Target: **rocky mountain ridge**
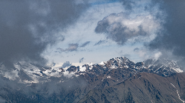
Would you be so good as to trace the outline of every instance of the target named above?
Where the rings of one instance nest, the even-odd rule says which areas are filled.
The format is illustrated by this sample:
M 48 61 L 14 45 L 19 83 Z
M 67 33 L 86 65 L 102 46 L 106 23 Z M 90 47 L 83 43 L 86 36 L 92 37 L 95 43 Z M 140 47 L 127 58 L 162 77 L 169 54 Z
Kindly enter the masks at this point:
M 84 75 L 85 73 L 98 74 L 96 75 L 103 74 L 104 74 L 109 71 L 116 69 L 129 69 L 134 71 L 135 73 L 139 72 L 143 72 L 154 73 L 163 76 L 168 76 L 174 73 L 182 73 L 183 71 L 177 64 L 175 61 L 165 60 L 163 60 L 163 62 L 158 61 L 160 60 L 149 59 L 145 61 L 141 62 L 139 62 L 135 63 L 129 60 L 128 58 L 124 57 L 115 57 L 117 58 L 113 58 L 106 62 L 102 62 L 98 64 L 86 64 L 82 66 L 71 66 L 65 70 L 62 68 L 60 69 L 64 72 L 68 72 L 76 75 L 76 76 L 80 75 Z
M 16 65 L 18 74 L 20 79 L 24 79 L 23 82 L 19 83 L 21 81 L 18 79 L 12 80 L 7 78 L 6 76 L 0 78 L 0 82 L 6 82 L 2 85 L 0 85 L 0 99 L 2 99 L 8 103 L 46 103 L 107 103 L 111 102 L 124 103 L 145 103 L 142 101 L 149 101 L 152 103 L 180 103 L 184 98 L 184 94 L 183 94 L 185 86 L 183 80 L 184 75 L 178 75 L 183 73 L 183 69 L 182 71 L 176 62 L 167 60 L 160 61 L 151 59 L 143 62 L 139 62 L 135 63 L 131 61 L 125 57 L 118 57 L 110 59 L 106 62 L 102 62 L 98 64 L 85 64 L 81 66 L 72 66 L 65 68 L 41 68 L 34 66 L 30 64 L 30 66 L 26 65 Z M 33 70 L 27 72 L 20 67 L 32 67 Z M 163 92 L 159 87 L 161 86 L 163 88 L 167 88 Z M 154 80 L 151 78 L 157 78 L 161 80 Z M 137 96 L 143 98 L 140 100 L 138 100 Z M 136 88 L 139 83 L 141 87 Z M 173 77 L 177 79 L 165 79 L 168 78 L 173 78 Z M 168 97 L 173 97 L 168 100 L 167 101 Z M 145 97 L 146 95 L 152 95 L 147 97 Z M 181 101 L 178 97 L 179 94 Z M 175 87 L 177 89 L 171 89 Z M 170 92 L 166 92 L 170 90 L 172 94 Z M 112 95 L 114 97 L 109 97 Z M 34 67 L 37 67 L 35 70 Z M 132 87 L 135 85 L 136 87 Z M 178 90 L 178 94 L 176 90 Z

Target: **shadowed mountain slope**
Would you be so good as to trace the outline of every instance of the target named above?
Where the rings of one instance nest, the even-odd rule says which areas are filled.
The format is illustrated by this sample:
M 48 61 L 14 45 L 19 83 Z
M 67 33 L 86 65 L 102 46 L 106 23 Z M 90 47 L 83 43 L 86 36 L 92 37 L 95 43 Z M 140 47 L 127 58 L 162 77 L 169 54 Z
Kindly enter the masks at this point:
M 123 82 L 117 84 L 113 86 L 102 89 L 95 89 L 90 91 L 84 98 L 79 101 L 79 103 L 183 103 L 183 100 L 185 100 L 185 75 L 184 73 L 178 74 L 173 75 L 169 77 L 163 77 L 155 74 L 147 73 L 140 73 L 128 79 Z

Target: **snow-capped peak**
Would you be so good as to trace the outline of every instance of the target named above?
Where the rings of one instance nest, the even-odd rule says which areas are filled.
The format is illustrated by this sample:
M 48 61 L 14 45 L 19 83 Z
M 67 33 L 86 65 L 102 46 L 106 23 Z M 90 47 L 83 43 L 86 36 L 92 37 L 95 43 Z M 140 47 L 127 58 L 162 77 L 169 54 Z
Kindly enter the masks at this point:
M 5 78 L 14 79 L 18 79 L 16 78 L 23 79 L 24 79 L 25 82 L 25 78 L 20 76 L 23 74 L 25 76 L 27 76 L 28 80 L 35 81 L 39 82 L 40 79 L 54 77 L 60 77 L 64 76 L 69 78 L 74 76 L 78 77 L 77 76 L 88 74 L 92 74 L 97 75 L 105 74 L 112 71 L 119 70 L 126 70 L 131 71 L 135 73 L 144 72 L 154 73 L 163 76 L 168 76 L 174 73 L 181 73 L 184 71 L 178 65 L 175 61 L 169 60 L 165 60 L 167 59 L 161 60 L 149 59 L 145 61 L 135 63 L 129 60 L 128 58 L 124 57 L 115 57 L 117 58 L 113 58 L 105 62 L 103 61 L 97 64 L 90 63 L 77 65 L 78 64 L 73 65 L 63 68 L 61 66 L 57 65 L 55 65 L 49 68 L 39 67 L 38 67 L 35 65 L 27 63 L 28 64 L 24 63 L 15 64 L 15 68 L 17 68 L 17 69 L 13 71 L 8 73 L 6 72 L 0 72 Z M 112 78 L 113 76 L 110 75 L 110 72 L 109 74 Z

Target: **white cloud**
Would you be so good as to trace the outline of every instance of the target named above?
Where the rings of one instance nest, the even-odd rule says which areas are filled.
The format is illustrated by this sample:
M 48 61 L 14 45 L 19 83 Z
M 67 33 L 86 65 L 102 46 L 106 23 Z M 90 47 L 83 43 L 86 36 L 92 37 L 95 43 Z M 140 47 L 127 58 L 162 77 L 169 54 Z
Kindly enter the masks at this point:
M 160 52 L 158 52 L 154 54 L 154 57 L 157 61 L 158 59 L 162 54 L 161 52 Z
M 156 31 L 157 33 L 161 28 L 160 23 L 161 25 L 161 22 L 156 16 L 158 12 L 157 13 L 149 11 L 143 10 L 144 6 L 142 6 L 136 9 L 135 11 L 134 9 L 128 12 L 129 11 L 117 13 L 113 13 L 105 17 L 105 18 L 98 22 L 96 29 L 95 29 L 97 33 L 103 33 L 107 35 L 107 37 L 111 39 L 120 44 L 124 44 L 128 41 L 130 41 L 135 42 L 136 38 L 138 40 L 150 41 L 154 39 L 156 35 Z M 137 10 L 139 9 L 140 11 Z M 138 13 L 139 12 L 141 13 Z

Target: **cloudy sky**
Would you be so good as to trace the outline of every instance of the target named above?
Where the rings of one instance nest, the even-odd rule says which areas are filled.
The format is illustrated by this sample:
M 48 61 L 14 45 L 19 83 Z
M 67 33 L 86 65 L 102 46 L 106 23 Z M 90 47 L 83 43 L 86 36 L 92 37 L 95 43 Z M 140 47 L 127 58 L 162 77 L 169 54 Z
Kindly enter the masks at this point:
M 124 56 L 135 62 L 144 60 L 150 58 L 158 59 L 159 57 L 172 58 L 183 62 L 185 55 L 185 44 L 184 40 L 185 26 L 185 14 L 183 11 L 185 8 L 185 2 L 182 0 L 177 1 L 169 0 L 94 0 L 56 0 L 52 1 L 48 0 L 33 0 L 21 1 L 23 0 L 13 1 L 1 0 L 0 3 L 0 49 L 1 47 L 0 56 L 0 63 L 4 65 L 7 68 L 14 68 L 14 63 L 21 61 L 25 61 L 44 65 L 57 64 L 62 64 L 68 62 L 75 64 L 81 64 L 93 62 L 94 63 L 98 63 L 102 61 L 106 61 L 112 58 L 117 57 Z
M 88 5 L 90 5 L 87 10 L 83 12 L 76 22 L 68 27 L 65 31 L 58 31 L 58 33 L 64 37 L 64 40 L 56 43 L 56 44 L 46 49 L 43 54 L 45 58 L 51 62 L 58 63 L 63 63 L 67 61 L 74 63 L 90 63 L 88 62 L 98 63 L 102 61 L 106 61 L 112 58 L 116 57 L 125 56 L 129 58 L 134 61 L 141 61 L 147 58 L 146 52 L 144 45 L 145 42 L 149 42 L 154 39 L 155 36 L 158 29 L 160 29 L 160 22 L 162 21 L 156 19 L 155 15 L 159 12 L 156 6 L 153 15 L 149 11 L 145 11 L 145 5 L 142 4 L 144 3 L 138 2 L 138 8 L 133 8 L 132 12 L 130 12 L 124 7 L 123 3 L 118 0 L 110 1 L 93 1 Z M 146 4 L 150 2 L 142 1 Z

